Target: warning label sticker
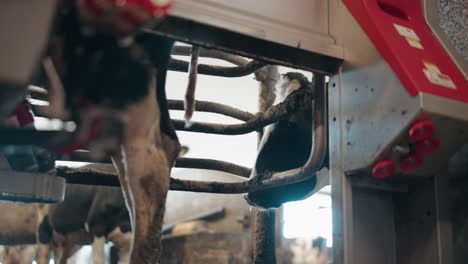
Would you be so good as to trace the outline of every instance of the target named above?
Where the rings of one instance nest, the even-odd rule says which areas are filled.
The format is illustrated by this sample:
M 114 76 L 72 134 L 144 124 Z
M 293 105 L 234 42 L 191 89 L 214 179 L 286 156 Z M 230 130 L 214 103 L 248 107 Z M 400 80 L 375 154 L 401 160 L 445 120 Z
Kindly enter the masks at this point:
M 408 44 L 412 47 L 423 50 L 424 48 L 421 43 L 420 40 L 420 39 L 414 30 L 410 28 L 401 25 L 395 24 L 394 25 L 394 26 L 398 33 L 405 38 Z
M 453 89 L 456 89 L 456 85 L 448 75 L 442 73 L 438 67 L 434 64 L 429 62 L 424 61 L 424 67 L 423 71 L 425 75 L 430 82 L 434 84 Z

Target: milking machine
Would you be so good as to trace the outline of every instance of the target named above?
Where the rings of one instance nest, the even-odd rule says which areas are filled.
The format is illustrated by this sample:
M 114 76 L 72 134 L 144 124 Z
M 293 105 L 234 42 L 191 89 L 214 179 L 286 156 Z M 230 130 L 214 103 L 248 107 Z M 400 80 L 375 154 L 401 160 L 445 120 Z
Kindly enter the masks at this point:
M 198 65 L 199 73 L 236 77 L 256 72 L 268 63 L 294 67 L 329 76 L 330 80 L 323 89 L 327 90 L 328 119 L 324 124 L 326 134 L 315 133 L 310 160 L 312 164 L 286 172 L 273 172 L 268 179 L 255 182 L 249 180 L 239 183 L 173 182 L 171 188 L 181 190 L 227 193 L 242 193 L 304 180 L 324 165 L 313 164 L 316 147 L 328 145 L 329 176 L 321 181 L 331 183 L 333 212 L 333 263 L 455 263 L 453 249 L 454 237 L 450 212 L 448 164 L 450 159 L 468 140 L 468 67 L 466 52 L 468 44 L 461 40 L 468 32 L 458 21 L 464 21 L 468 7 L 448 8 L 438 0 L 403 1 L 399 0 L 282 1 L 278 0 L 240 1 L 218 0 L 175 0 L 167 18 L 157 18 L 157 23 L 137 23 L 144 34 L 164 36 L 201 47 L 200 56 L 217 56 L 238 65 L 237 70 Z M 36 15 L 17 17 L 25 12 L 26 6 L 11 3 L 0 10 L 2 31 L 0 79 L 1 83 L 0 116 L 7 117 L 23 99 L 29 80 L 44 49 L 53 18 L 55 1 L 44 1 L 36 7 Z M 1 144 L 23 143 L 22 145 L 60 146 L 74 139 L 70 132 L 62 131 L 34 133 L 30 131 L 2 128 L 1 135 L 9 135 Z M 197 110 L 222 113 L 233 116 L 247 123 L 255 117 L 225 106 L 215 107 L 200 103 Z M 197 132 L 221 134 L 238 129 L 195 123 L 190 129 L 175 121 L 177 129 Z M 52 201 L 58 201 L 63 193 L 64 179 L 51 176 L 55 182 L 47 193 L 54 193 Z M 3 184 L 28 172 L 2 172 L 2 187 L 12 190 L 19 186 Z M 93 1 L 80 1 L 88 4 L 87 22 L 94 23 L 102 10 L 92 6 Z M 188 71 L 189 62 L 173 60 L 168 67 L 173 70 Z M 190 55 L 190 49 L 182 46 L 174 48 L 173 55 Z M 169 102 L 171 109 L 182 109 L 183 102 Z M 122 31 L 127 29 L 122 21 L 116 21 Z M 75 161 L 79 155 L 61 156 Z M 262 129 L 253 125 L 246 133 Z M 2 198 L 8 197 L 8 190 L 2 190 Z M 240 168 L 245 178 L 249 169 Z M 237 55 L 253 58 L 252 62 L 241 58 Z M 214 169 L 232 168 L 229 164 Z M 21 182 L 32 182 L 29 178 L 22 178 Z M 14 23 L 14 28 L 4 28 Z M 20 41 L 25 45 L 13 45 Z

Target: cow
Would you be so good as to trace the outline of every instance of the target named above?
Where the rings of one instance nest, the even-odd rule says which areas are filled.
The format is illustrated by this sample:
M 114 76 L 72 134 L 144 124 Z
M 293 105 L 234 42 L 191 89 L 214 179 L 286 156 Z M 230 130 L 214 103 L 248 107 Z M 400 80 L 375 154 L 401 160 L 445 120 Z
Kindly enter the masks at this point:
M 297 263 L 320 264 L 327 264 L 331 263 L 331 248 L 326 246 L 326 239 L 322 237 L 317 237 L 313 239 L 307 238 L 298 238 L 287 241 L 285 247 L 291 250 L 292 256 L 288 256 L 287 263 Z
M 0 215 L 0 244 L 4 246 L 3 255 L 4 263 L 31 263 L 33 259 L 40 264 L 48 264 L 51 256 L 58 263 L 66 263 L 66 260 L 84 245 L 92 243 L 96 252 L 103 252 L 103 238 L 119 245 L 125 240 L 113 231 L 119 229 L 123 237 L 130 235 L 130 222 L 121 190 L 115 187 L 68 185 L 68 191 L 64 203 L 56 205 L 29 204 L 6 202 L 0 203 L 0 210 L 7 213 Z M 50 222 L 52 218 L 55 227 L 63 233 L 54 230 Z M 104 256 L 100 256 L 100 262 L 104 262 Z M 120 251 L 125 254 L 125 247 Z M 89 224 L 85 222 L 89 220 Z
M 6 213 L 0 214 L 0 223 L 1 227 L 0 232 L 0 245 L 11 245 L 34 244 L 36 240 L 36 232 L 38 224 L 38 211 L 41 207 L 37 204 L 26 204 L 7 202 L 0 202 L 0 211 Z
M 312 108 L 296 112 L 288 119 L 279 121 L 266 127 L 260 143 L 257 157 L 255 165 L 252 171 L 252 175 L 260 174 L 266 172 L 274 172 L 285 171 L 303 166 L 309 158 L 312 142 Z M 316 185 L 316 177 L 312 177 L 305 181 L 285 186 L 282 186 L 260 191 L 250 192 L 245 197 L 248 203 L 253 206 L 266 209 L 279 207 L 284 203 L 303 199 L 310 195 Z M 299 89 L 314 89 L 313 85 L 308 80 L 303 74 L 296 72 L 290 72 L 283 75 L 282 79 L 277 86 L 277 95 L 276 103 L 282 102 L 290 94 Z
M 165 92 L 166 73 L 173 41 L 163 37 L 141 33 L 133 36 L 95 33 L 83 30 L 76 6 L 73 5 L 64 11 L 56 35 L 58 40 L 52 53 L 57 70 L 62 76 L 68 106 L 71 111 L 71 116 L 78 124 L 78 129 L 92 128 L 101 122 L 101 131 L 117 134 L 119 144 L 105 149 L 111 154 L 113 163 L 117 171 L 130 217 L 130 222 L 133 233 L 131 263 L 157 263 L 160 255 L 161 245 L 161 231 L 166 197 L 168 192 L 170 171 L 180 151 L 180 144 L 170 119 Z M 118 116 L 119 130 L 115 124 L 106 127 L 106 121 L 111 117 L 103 114 L 109 112 Z
M 36 249 L 35 245 L 22 245 L 20 246 L 3 246 L 0 251 L 1 259 L 1 263 L 8 264 L 28 264 L 33 262 L 36 256 Z
M 0 215 L 0 222 L 1 226 L 0 231 L 0 244 L 4 246 L 6 250 L 3 251 L 3 257 L 9 259 L 12 263 L 21 258 L 20 263 L 32 263 L 27 261 L 22 261 L 25 259 L 30 259 L 30 255 L 34 255 L 32 259 L 36 258 L 37 263 L 41 264 L 45 264 L 49 263 L 48 259 L 49 249 L 47 245 L 38 244 L 37 230 L 48 209 L 48 205 L 36 204 L 29 204 L 6 202 L 2 202 L 0 205 L 0 211 L 7 212 Z
M 58 258 L 64 262 L 85 244 L 93 244 L 93 255 L 96 255 L 95 262 L 103 262 L 103 249 L 105 241 L 123 240 L 116 234 L 117 230 L 124 235 L 131 235 L 131 228 L 130 219 L 121 189 L 117 187 L 81 185 L 73 184 L 67 184 L 65 198 L 63 202 L 49 207 L 46 215 L 41 222 L 38 230 L 40 243 L 53 244 L 58 250 L 60 257 Z M 114 172 L 114 167 L 110 164 L 91 164 L 83 168 L 106 172 Z

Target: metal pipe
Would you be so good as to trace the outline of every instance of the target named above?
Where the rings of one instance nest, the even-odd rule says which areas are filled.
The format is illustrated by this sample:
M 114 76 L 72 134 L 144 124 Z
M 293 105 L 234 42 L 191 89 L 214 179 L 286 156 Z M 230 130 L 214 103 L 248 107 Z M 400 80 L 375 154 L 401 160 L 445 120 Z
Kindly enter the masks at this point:
M 266 64 L 253 60 L 245 65 L 232 67 L 218 66 L 214 65 L 200 64 L 198 66 L 198 73 L 200 74 L 216 76 L 225 77 L 241 77 L 249 75 L 260 69 Z M 183 72 L 188 72 L 189 62 L 172 58 L 171 59 L 168 68 L 169 70 Z
M 202 112 L 207 112 L 219 114 L 227 116 L 243 121 L 248 121 L 255 118 L 254 114 L 232 107 L 231 106 L 213 102 L 195 100 L 195 110 Z M 48 106 L 32 104 L 32 109 L 36 116 L 41 117 L 47 117 L 47 111 Z M 177 110 L 184 111 L 184 104 L 183 100 L 176 100 L 168 99 L 168 106 L 170 110 Z M 36 99 L 35 96 L 31 98 Z
M 203 57 L 223 60 L 231 63 L 238 66 L 245 65 L 250 61 L 240 56 L 218 50 L 202 48 L 200 50 L 200 56 Z M 184 46 L 176 45 L 178 46 L 174 46 L 171 55 L 178 56 L 190 56 L 191 47 L 189 46 Z
M 313 123 L 314 131 L 312 141 L 312 149 L 309 159 L 303 167 L 287 171 L 274 173 L 266 173 L 260 174 L 246 181 L 229 183 L 219 182 L 196 181 L 171 179 L 170 189 L 174 190 L 198 192 L 225 193 L 243 193 L 262 190 L 279 186 L 303 181 L 315 176 L 315 173 L 322 167 L 326 152 L 327 144 L 327 130 L 326 117 L 327 113 L 326 102 L 326 93 L 324 80 L 324 76 L 317 74 L 314 79 L 316 90 L 314 94 L 313 113 Z M 0 144 L 34 144 L 41 143 L 48 146 L 51 138 L 55 141 L 64 142 L 56 139 L 73 135 L 62 131 L 29 131 L 14 129 L 0 129 L 0 133 L 7 136 L 3 136 Z M 30 140 L 24 141 L 25 137 Z M 21 135 L 16 133 L 20 131 Z
M 252 262 L 255 264 L 259 264 L 276 263 L 276 223 L 277 210 L 271 209 L 264 210 L 262 209 L 256 208 L 252 210 L 253 222 L 253 243 L 252 247 L 253 251 Z M 273 105 L 276 96 L 275 87 L 280 77 L 277 66 L 268 66 L 254 73 L 256 78 L 259 83 L 259 112 L 264 113 Z M 263 132 L 258 138 L 258 143 L 260 143 L 263 136 Z
M 251 172 L 251 169 L 246 167 L 231 163 L 223 161 L 210 159 L 192 158 L 178 158 L 175 163 L 175 168 L 182 168 L 201 169 L 221 171 L 245 178 L 248 178 Z
M 316 74 L 314 79 L 316 90 L 314 94 L 313 115 L 313 124 L 314 132 L 312 136 L 312 146 L 311 153 L 307 162 L 303 167 L 282 172 L 272 173 L 266 173 L 260 174 L 252 178 L 247 181 L 231 183 L 212 182 L 200 181 L 191 181 L 171 179 L 171 190 L 176 190 L 198 192 L 225 193 L 243 193 L 262 190 L 280 186 L 304 181 L 313 177 L 318 170 L 322 168 L 325 158 L 327 146 L 328 129 L 326 120 L 327 116 L 326 90 L 325 83 L 325 76 Z
M 309 108 L 313 98 L 312 92 L 308 89 L 300 89 L 292 93 L 282 102 L 269 108 L 266 112 L 257 114 L 254 119 L 251 119 L 244 123 L 238 124 L 228 124 L 230 125 L 201 122 L 192 122 L 191 127 L 185 127 L 184 121 L 180 120 L 172 120 L 176 130 L 181 131 L 228 135 L 236 135 L 245 134 L 261 130 L 266 126 L 279 121 L 286 119 L 297 111 Z
M 206 101 L 201 101 L 195 100 L 195 110 L 202 112 L 207 112 L 219 114 L 227 116 L 243 121 L 247 121 L 255 118 L 255 115 L 246 111 L 241 110 L 230 106 L 218 103 Z M 168 106 L 170 110 L 177 110 L 184 111 L 184 102 L 181 100 L 174 100 L 168 99 Z
M 181 157 L 176 160 L 175 165 L 176 168 L 185 168 L 198 169 L 213 170 L 220 171 L 232 174 L 244 178 L 248 178 L 251 172 L 251 169 L 246 167 L 231 163 L 223 161 L 211 159 L 191 158 Z M 79 150 L 81 151 L 75 151 L 69 154 L 63 155 L 56 160 L 69 161 L 87 162 L 96 163 L 111 163 L 111 160 L 109 158 L 100 160 L 95 160 L 90 157 L 89 151 Z

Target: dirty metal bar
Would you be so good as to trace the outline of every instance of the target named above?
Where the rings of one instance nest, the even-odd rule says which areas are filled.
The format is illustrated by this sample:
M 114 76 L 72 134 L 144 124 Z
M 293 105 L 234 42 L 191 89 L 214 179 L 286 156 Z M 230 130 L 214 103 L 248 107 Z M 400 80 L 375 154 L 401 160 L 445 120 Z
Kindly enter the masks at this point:
M 226 105 L 213 102 L 205 101 L 201 101 L 195 100 L 195 110 L 202 112 L 207 112 L 219 114 L 227 116 L 243 121 L 247 121 L 255 118 L 255 115 L 251 113 Z M 41 117 L 45 117 L 48 112 L 47 107 L 49 106 L 32 104 L 32 108 L 35 115 Z M 168 99 L 168 106 L 170 110 L 177 110 L 184 111 L 184 102 L 181 100 L 174 100 Z
M 255 118 L 255 115 L 246 111 L 241 110 L 227 105 L 206 101 L 201 101 L 195 100 L 195 109 L 196 111 L 213 113 L 220 114 L 234 118 L 243 121 L 247 121 Z M 184 102 L 181 100 L 174 100 L 168 99 L 168 106 L 170 110 L 180 110 L 180 111 L 184 110 Z
M 201 74 L 214 76 L 227 77 L 241 77 L 249 75 L 260 69 L 266 65 L 266 64 L 254 60 L 242 66 L 229 67 L 212 65 L 200 64 L 198 66 L 198 73 Z M 188 72 L 189 66 L 189 62 L 172 58 L 171 59 L 168 68 L 169 70 L 181 72 Z
M 49 148 L 59 147 L 65 145 L 70 142 L 74 140 L 74 134 L 70 132 L 62 131 L 39 131 L 30 129 L 14 128 L 0 128 L 0 145 L 34 145 Z
M 233 135 L 238 135 L 245 134 L 260 130 L 264 127 L 271 124 L 287 118 L 296 112 L 309 107 L 312 102 L 312 91 L 305 89 L 301 89 L 292 93 L 281 103 L 270 108 L 264 114 L 259 114 L 253 119 L 251 119 L 244 123 L 229 125 L 211 123 L 199 122 L 192 122 L 192 124 L 189 128 L 185 127 L 185 122 L 181 120 L 173 120 L 176 130 L 183 131 L 195 132 L 212 134 Z
M 277 209 L 269 209 L 265 210 L 257 208 L 253 210 L 254 225 L 253 232 L 253 264 L 259 264 L 276 263 L 276 215 Z M 254 73 L 259 85 L 259 112 L 264 113 L 273 105 L 276 96 L 275 91 L 275 87 L 280 77 L 277 66 L 268 66 Z M 258 143 L 260 143 L 263 136 L 263 134 L 259 134 Z
M 188 70 L 189 74 L 188 79 L 188 83 L 184 99 L 184 104 L 185 116 L 184 114 L 185 122 L 185 126 L 190 126 L 192 117 L 195 110 L 195 103 L 196 105 L 195 98 L 196 88 L 198 73 L 198 61 L 200 48 L 194 45 L 192 47 L 189 68 Z
M 210 159 L 190 158 L 178 158 L 175 163 L 175 168 L 185 168 L 200 169 L 213 170 L 220 171 L 236 175 L 241 177 L 248 178 L 252 169 L 224 161 Z
M 171 178 L 170 189 L 173 190 L 200 192 L 223 193 L 243 193 L 261 190 L 279 186 L 303 181 L 314 176 L 316 171 L 321 168 L 325 157 L 327 143 L 326 112 L 326 94 L 324 82 L 324 77 L 316 74 L 315 81 L 315 100 L 313 108 L 314 122 L 314 128 L 312 150 L 308 161 L 303 167 L 283 172 L 260 174 L 253 178 L 245 181 L 229 183 L 219 182 L 197 181 L 175 179 Z M 71 133 L 60 131 L 32 131 L 13 129 L 0 129 L 0 133 L 8 136 L 0 138 L 0 144 L 34 144 L 48 142 L 52 139 L 61 142 L 58 138 L 72 136 Z M 287 100 L 275 107 L 281 107 L 282 111 L 273 111 L 274 107 L 267 111 L 266 116 L 271 117 L 267 121 L 265 116 L 261 116 L 256 119 L 259 124 L 266 125 L 276 122 L 286 113 L 291 113 L 297 109 L 296 105 L 296 100 Z M 290 96 L 302 94 L 299 99 L 306 101 L 311 99 L 311 93 L 307 99 L 307 94 L 295 92 Z M 76 179 L 80 178 L 81 181 L 86 181 L 88 177 L 80 177 L 91 173 L 89 172 L 78 174 L 82 176 L 73 178 Z M 62 173 L 63 178 L 72 177 L 77 173 L 66 176 Z M 118 184 L 114 182 L 110 183 L 104 181 L 105 184 Z M 16 131 L 21 131 L 20 136 Z
M 117 187 L 121 185 L 120 184 L 117 173 L 107 173 L 92 169 L 84 168 L 71 168 L 62 166 L 56 167 L 56 175 L 65 179 L 67 183 L 76 184 L 90 185 L 103 186 L 113 186 Z M 223 187 L 225 183 L 218 183 L 214 182 L 209 189 L 200 192 L 225 193 L 243 193 L 243 189 L 245 189 L 248 185 L 248 181 L 244 181 L 238 186 L 241 186 L 237 189 L 233 189 L 232 187 L 226 192 L 223 191 Z M 186 190 L 179 187 L 182 180 L 182 186 L 188 186 L 187 181 L 173 178 L 171 178 L 170 185 L 170 190 L 175 190 L 184 191 Z M 193 188 L 188 187 L 189 191 L 192 191 Z M 212 184 L 209 181 L 208 184 Z
M 315 176 L 315 174 L 322 166 L 325 159 L 327 144 L 327 126 L 326 119 L 327 115 L 326 96 L 325 79 L 323 75 L 316 74 L 314 77 L 316 91 L 313 109 L 313 123 L 314 131 L 312 141 L 313 142 L 310 157 L 303 167 L 287 171 L 274 173 L 268 173 L 260 174 L 246 181 L 241 182 L 229 183 L 198 181 L 171 179 L 170 190 L 176 190 L 198 192 L 223 193 L 243 193 L 262 190 L 279 186 L 300 182 Z
M 257 209 L 255 223 L 254 225 L 255 229 L 254 253 L 253 258 L 253 264 L 267 264 L 276 263 L 276 235 L 276 214 L 275 209 L 261 210 Z
M 176 168 L 182 168 L 201 169 L 221 171 L 245 178 L 249 177 L 251 169 L 246 167 L 231 163 L 223 161 L 211 159 L 189 158 L 181 157 L 176 160 L 175 165 Z M 88 151 L 76 151 L 69 154 L 63 155 L 57 159 L 60 160 L 68 161 L 89 162 L 94 163 L 98 162 L 107 163 L 111 163 L 110 158 L 97 161 L 92 159 Z
M 67 184 L 82 184 L 86 185 L 109 186 L 120 186 L 119 178 L 118 178 L 117 174 L 111 173 L 107 173 L 91 169 L 80 168 L 78 169 L 61 166 L 57 166 L 56 169 L 56 175 L 60 177 L 65 178 Z
M 265 61 L 269 64 L 276 64 L 317 72 L 328 74 L 335 74 L 338 70 L 343 60 L 338 58 L 304 50 L 296 47 L 288 46 L 263 40 L 224 29 L 206 25 L 178 17 L 169 16 L 154 29 L 142 29 L 143 33 L 165 36 L 184 42 L 198 45 L 203 47 L 212 48 L 232 53 Z
M 231 63 L 238 66 L 245 65 L 250 61 L 240 56 L 218 50 L 201 48 L 200 51 L 200 57 L 210 58 L 223 60 Z M 175 56 L 190 56 L 191 47 L 189 46 L 174 46 L 171 54 Z

